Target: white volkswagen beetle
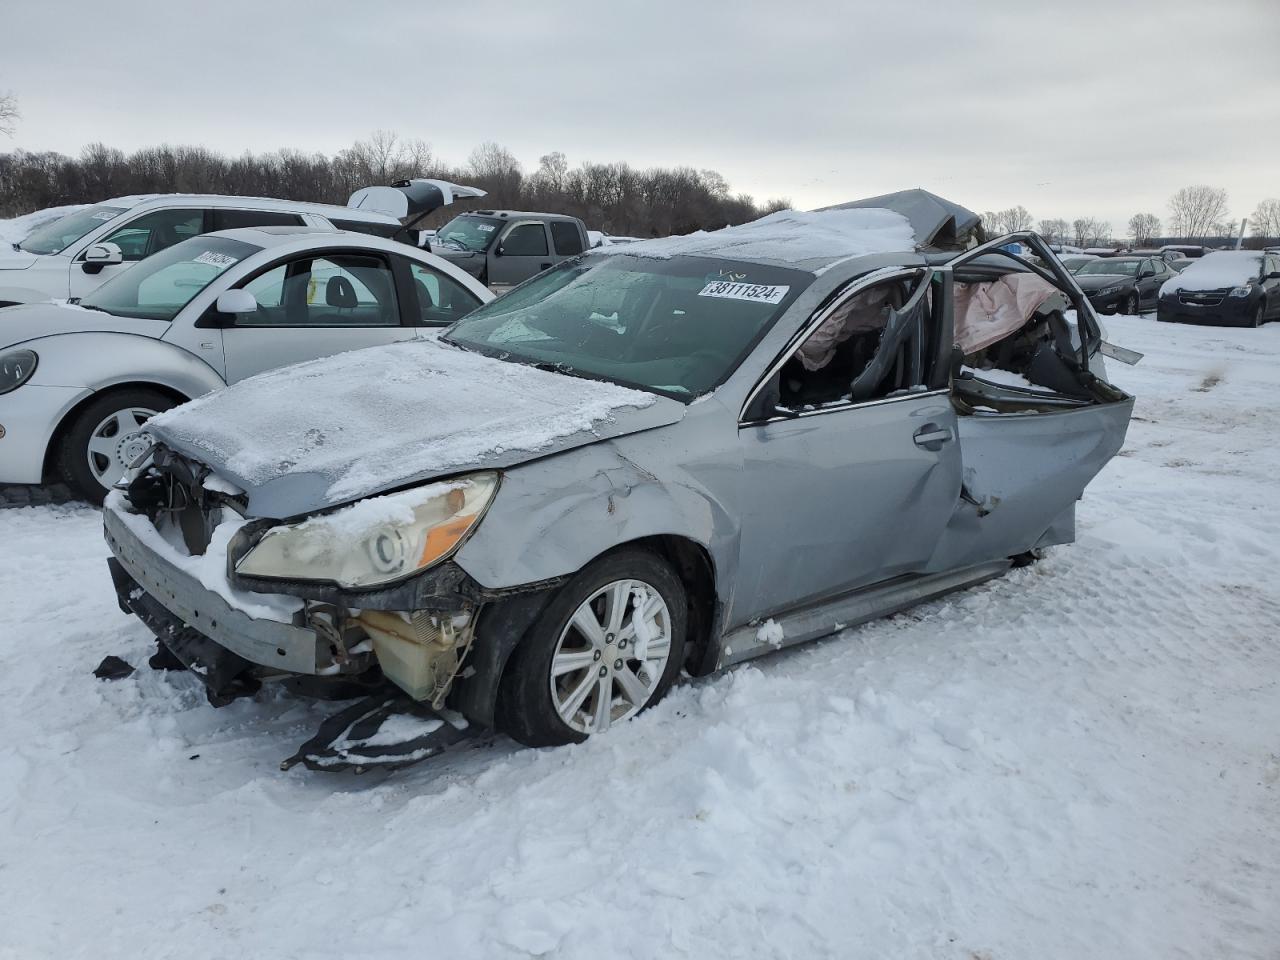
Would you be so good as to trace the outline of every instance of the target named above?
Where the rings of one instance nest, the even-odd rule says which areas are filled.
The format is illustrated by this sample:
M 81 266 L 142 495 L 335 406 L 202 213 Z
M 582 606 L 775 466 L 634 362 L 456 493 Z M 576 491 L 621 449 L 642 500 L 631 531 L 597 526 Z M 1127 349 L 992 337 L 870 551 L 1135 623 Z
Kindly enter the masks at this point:
M 314 227 L 266 227 L 229 230 L 193 237 L 149 258 L 76 302 L 17 305 L 0 310 L 0 483 L 38 483 L 56 477 L 96 503 L 147 445 L 139 429 L 151 415 L 264 370 L 361 347 L 430 336 L 429 328 L 445 326 L 491 299 L 493 294 L 466 273 L 431 254 L 388 239 Z

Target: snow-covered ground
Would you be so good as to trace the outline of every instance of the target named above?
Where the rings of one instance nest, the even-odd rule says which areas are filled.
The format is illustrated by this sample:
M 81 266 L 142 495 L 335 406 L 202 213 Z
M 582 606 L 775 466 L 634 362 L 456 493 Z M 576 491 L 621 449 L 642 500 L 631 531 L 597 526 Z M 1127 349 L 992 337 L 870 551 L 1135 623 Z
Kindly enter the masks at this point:
M 276 769 L 329 709 L 277 696 L 213 711 L 191 677 L 147 671 L 148 633 L 115 609 L 96 512 L 81 507 L 26 508 L 0 512 L 0 829 L 0 958 L 501 957 L 1087 958 L 1273 958 L 1280 952 L 1280 432 L 1280 323 L 1256 331 L 1162 326 L 1147 318 L 1107 318 L 1111 339 L 1148 354 L 1137 369 L 1111 364 L 1115 380 L 1140 395 L 1127 447 L 1093 484 L 1080 507 L 1079 542 L 996 582 L 814 645 L 678 688 L 659 708 L 587 745 L 539 752 L 503 743 L 390 776 L 334 776 Z M 89 672 L 109 652 L 143 667 L 125 681 L 97 682 Z

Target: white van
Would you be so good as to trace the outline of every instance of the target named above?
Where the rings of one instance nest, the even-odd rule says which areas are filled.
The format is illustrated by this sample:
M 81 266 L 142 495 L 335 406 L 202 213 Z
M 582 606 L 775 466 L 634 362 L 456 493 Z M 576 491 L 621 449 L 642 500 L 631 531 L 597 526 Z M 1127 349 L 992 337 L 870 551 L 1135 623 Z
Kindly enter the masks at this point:
M 352 231 L 415 243 L 418 236 L 400 218 L 417 219 L 458 197 L 483 196 L 485 192 L 436 180 L 401 181 L 392 187 L 365 188 L 353 195 L 347 206 L 264 198 L 187 194 L 154 194 L 111 199 L 79 210 L 37 228 L 24 239 L 0 251 L 0 307 L 21 303 L 82 297 L 134 263 L 196 235 L 239 227 L 310 226 Z

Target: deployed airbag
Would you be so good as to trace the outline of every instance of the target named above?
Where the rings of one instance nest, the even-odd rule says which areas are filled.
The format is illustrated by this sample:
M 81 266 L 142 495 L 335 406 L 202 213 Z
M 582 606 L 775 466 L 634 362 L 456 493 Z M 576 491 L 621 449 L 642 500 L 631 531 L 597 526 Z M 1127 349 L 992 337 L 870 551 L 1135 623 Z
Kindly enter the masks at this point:
M 1020 329 L 1050 297 L 1059 292 L 1054 285 L 1033 274 L 1011 273 L 989 282 L 955 283 L 954 289 L 955 343 L 966 356 L 990 346 Z

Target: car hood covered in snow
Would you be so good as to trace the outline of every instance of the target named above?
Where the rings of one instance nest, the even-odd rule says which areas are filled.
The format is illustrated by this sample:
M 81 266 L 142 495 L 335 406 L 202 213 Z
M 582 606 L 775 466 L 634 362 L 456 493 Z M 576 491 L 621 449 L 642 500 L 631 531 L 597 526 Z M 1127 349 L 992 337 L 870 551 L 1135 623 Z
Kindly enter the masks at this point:
M 159 338 L 170 328 L 167 321 L 121 317 L 97 310 L 92 310 L 65 303 L 46 302 L 11 306 L 0 311 L 0 347 L 11 346 L 41 337 L 84 332 L 113 332 Z
M 29 268 L 38 260 L 37 255 L 9 246 L 0 251 L 0 270 L 17 270 Z
M 152 418 L 147 429 L 169 447 L 203 463 L 247 493 L 249 514 L 275 518 L 293 517 L 418 482 L 470 470 L 502 468 L 554 452 L 679 421 L 686 407 L 677 401 L 607 383 L 583 379 L 492 358 L 433 340 L 405 342 L 350 352 L 265 373 Z
M 1177 276 L 1165 282 L 1160 293 L 1172 293 L 1179 290 L 1200 291 L 1227 289 L 1257 280 L 1262 266 L 1262 253 L 1255 251 L 1215 251 L 1196 261 Z

